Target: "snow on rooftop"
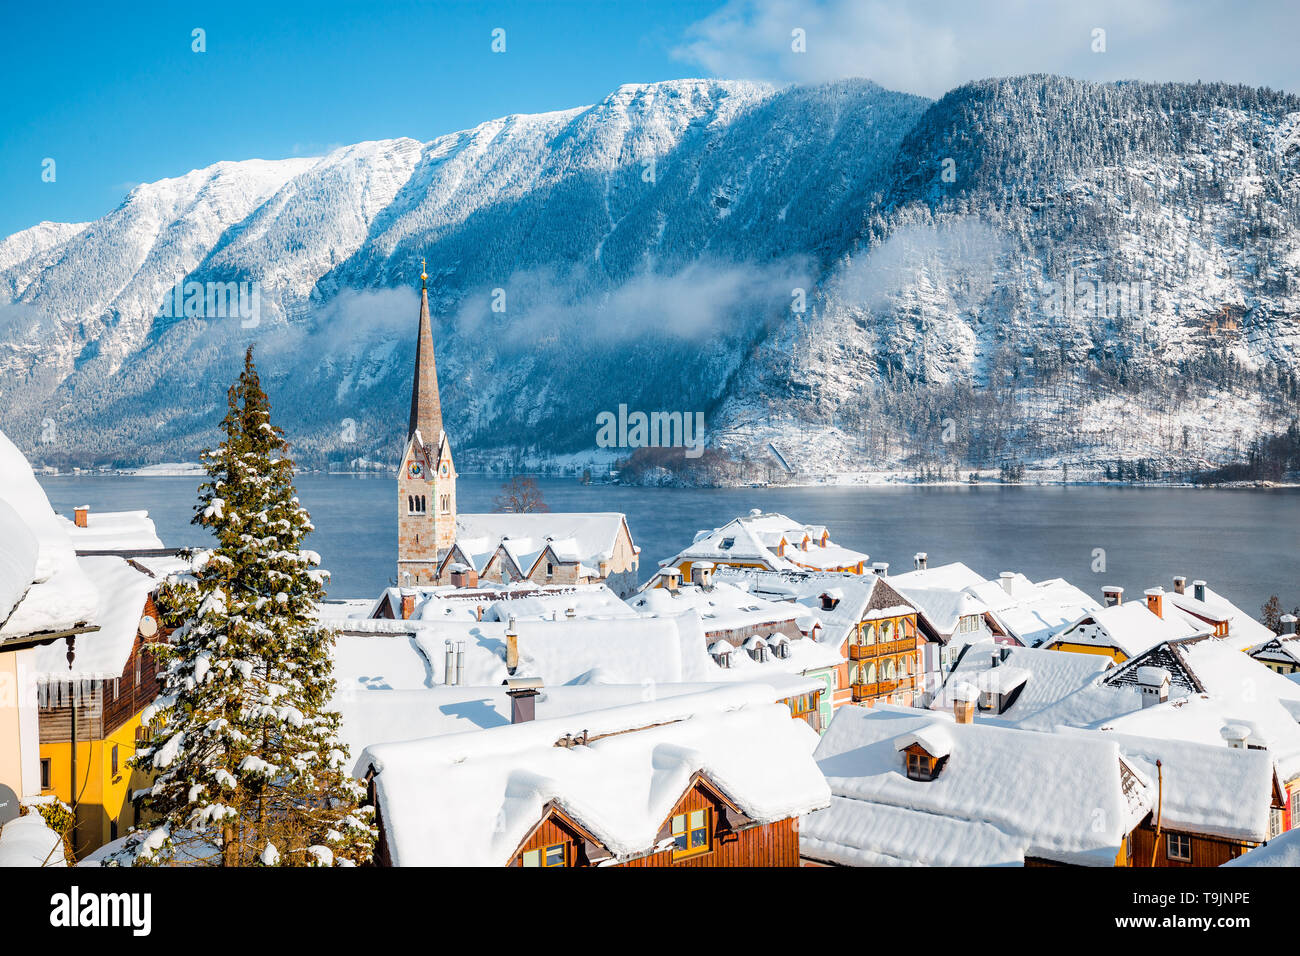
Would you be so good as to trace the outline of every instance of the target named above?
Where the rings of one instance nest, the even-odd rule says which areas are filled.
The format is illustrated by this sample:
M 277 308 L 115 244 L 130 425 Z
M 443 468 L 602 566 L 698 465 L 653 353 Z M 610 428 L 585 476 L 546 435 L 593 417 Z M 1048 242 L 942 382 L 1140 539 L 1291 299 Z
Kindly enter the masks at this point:
M 625 515 L 616 512 L 592 513 L 527 512 L 523 513 L 457 514 L 456 539 L 471 560 L 483 560 L 475 567 L 481 572 L 499 543 L 503 546 L 526 574 L 549 543 L 561 561 L 577 561 L 595 567 L 611 558 L 621 529 L 625 522 Z
M 79 558 L 81 567 L 99 595 L 91 620 L 100 630 L 76 636 L 75 656 L 71 669 L 66 659 L 67 647 L 63 641 L 37 647 L 34 652 L 33 673 L 38 682 L 53 680 L 101 680 L 119 678 L 127 664 L 135 642 L 148 595 L 159 584 L 154 578 L 136 569 L 124 558 L 113 556 L 91 556 Z
M 0 431 L 0 499 L 9 505 L 0 520 L 21 544 L 14 559 L 0 566 L 0 603 L 11 602 L 21 589 L 25 592 L 0 625 L 0 640 L 45 631 L 63 630 L 87 621 L 94 612 L 99 597 L 78 563 L 71 540 L 57 519 L 27 460 L 4 433 Z M 37 544 L 35 565 L 25 586 L 17 579 L 29 573 L 31 537 Z M 16 530 L 15 515 L 25 525 L 28 535 Z
M 114 550 L 159 549 L 164 547 L 146 510 L 113 512 L 88 512 L 86 527 L 78 527 L 75 522 L 62 515 L 57 516 L 60 524 L 70 537 L 78 550 Z
M 1022 856 L 1039 856 L 1061 862 L 1113 865 L 1122 839 L 1149 810 L 1152 798 L 1142 780 L 1127 780 L 1116 742 L 1029 732 L 981 723 L 945 725 L 951 744 L 947 759 L 934 780 L 909 780 L 897 744 L 909 734 L 932 733 L 938 715 L 883 705 L 873 708 L 839 708 L 814 755 L 836 797 L 909 813 L 913 844 L 909 848 L 862 825 L 862 818 L 845 808 L 812 814 L 803 823 L 800 839 L 840 848 L 832 853 L 898 856 L 914 862 L 928 862 L 960 850 L 958 862 L 974 864 L 1006 852 L 1008 845 L 986 831 L 969 849 L 949 842 L 972 822 L 981 822 L 1005 834 Z
M 1099 608 L 1088 613 L 1055 635 L 1053 641 L 1118 648 L 1126 657 L 1133 658 L 1161 643 L 1206 633 L 1207 628 L 1194 625 L 1181 616 L 1166 615 L 1162 617 L 1150 611 L 1145 602 L 1128 602 L 1123 604 Z
M 771 703 L 771 688 L 738 685 L 727 689 L 475 732 L 368 748 L 364 761 L 378 771 L 374 783 L 391 858 L 394 865 L 504 865 L 551 804 L 560 808 L 595 836 L 617 859 L 651 851 L 661 826 L 699 771 L 756 823 L 772 822 L 828 805 L 830 794 L 810 755 L 807 724 L 791 719 L 788 708 Z M 554 746 L 557 739 L 585 731 L 590 743 L 570 748 Z
M 1251 866 L 1300 868 L 1300 829 L 1292 829 L 1224 864 L 1226 866 Z

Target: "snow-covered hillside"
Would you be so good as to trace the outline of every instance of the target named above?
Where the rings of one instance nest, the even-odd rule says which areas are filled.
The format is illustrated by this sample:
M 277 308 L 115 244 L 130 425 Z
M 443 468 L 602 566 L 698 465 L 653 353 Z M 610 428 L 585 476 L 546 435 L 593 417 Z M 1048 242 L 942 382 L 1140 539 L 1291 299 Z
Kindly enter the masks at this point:
M 858 81 L 781 89 L 750 83 L 697 80 L 623 86 L 594 107 L 496 120 L 447 136 L 356 144 L 317 159 L 229 162 L 135 189 L 120 207 L 92 224 L 42 224 L 0 241 L 0 405 L 6 430 L 38 460 L 142 462 L 191 458 L 211 437 L 245 344 L 256 341 L 266 384 L 303 461 L 393 458 L 405 426 L 419 262 L 427 257 L 446 418 L 462 460 L 560 457 L 595 448 L 596 413 L 619 408 L 706 412 L 715 444 L 761 460 L 772 440 L 802 472 L 993 467 L 1010 460 L 1086 473 L 1118 458 L 1151 460 L 1159 471 L 1193 469 L 1239 457 L 1256 433 L 1282 430 L 1294 410 L 1300 329 L 1300 99 L 1237 87 L 1167 84 L 1096 85 L 1039 76 L 967 84 L 934 103 Z M 166 304 L 181 281 L 257 284 L 257 318 L 178 316 Z

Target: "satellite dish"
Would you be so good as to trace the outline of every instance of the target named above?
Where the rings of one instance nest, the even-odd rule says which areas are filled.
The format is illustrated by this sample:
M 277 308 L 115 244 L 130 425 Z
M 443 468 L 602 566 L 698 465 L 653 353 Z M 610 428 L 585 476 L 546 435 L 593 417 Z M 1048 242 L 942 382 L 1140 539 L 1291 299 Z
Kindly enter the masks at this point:
M 147 638 L 154 637 L 157 633 L 158 629 L 156 620 L 151 615 L 146 615 L 141 618 L 139 625 L 139 631 L 141 635 Z

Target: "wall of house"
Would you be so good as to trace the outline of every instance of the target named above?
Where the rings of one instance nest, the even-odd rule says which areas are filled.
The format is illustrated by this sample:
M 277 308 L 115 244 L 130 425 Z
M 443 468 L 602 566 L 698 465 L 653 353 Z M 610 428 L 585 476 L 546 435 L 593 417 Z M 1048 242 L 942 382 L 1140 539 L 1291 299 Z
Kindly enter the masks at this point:
M 1162 827 L 1158 840 L 1159 844 L 1154 861 L 1155 867 L 1217 867 L 1239 856 L 1253 845 L 1199 834 L 1189 833 L 1191 840 L 1191 862 L 1173 860 L 1168 857 L 1166 835 L 1175 831 Z M 1156 842 L 1154 826 L 1148 821 L 1139 826 L 1132 834 L 1133 846 L 1133 867 L 1152 867 L 1152 849 Z
M 35 721 L 30 719 L 30 730 L 23 721 L 23 682 L 20 673 L 20 655 L 29 654 L 29 650 L 0 653 L 0 786 L 9 788 L 18 798 L 39 792 L 39 764 L 36 757 L 38 742 L 34 737 Z
M 1118 664 L 1126 662 L 1128 658 L 1119 648 L 1089 644 L 1083 644 L 1064 641 L 1050 643 L 1046 649 L 1098 655 L 1112 659 Z

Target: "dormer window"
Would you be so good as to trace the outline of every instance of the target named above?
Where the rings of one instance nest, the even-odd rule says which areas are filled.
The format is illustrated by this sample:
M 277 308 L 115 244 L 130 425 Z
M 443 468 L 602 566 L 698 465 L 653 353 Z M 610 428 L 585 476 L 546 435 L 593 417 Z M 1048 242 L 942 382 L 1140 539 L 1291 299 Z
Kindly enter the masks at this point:
M 735 540 L 734 537 L 729 537 L 722 540 L 719 546 L 721 550 L 729 550 L 733 548 Z
M 935 766 L 937 762 L 932 756 L 920 751 L 910 751 L 905 753 L 906 759 L 906 772 L 909 779 L 920 781 L 931 781 L 935 775 Z

